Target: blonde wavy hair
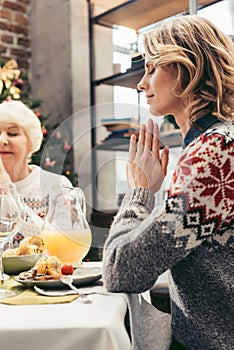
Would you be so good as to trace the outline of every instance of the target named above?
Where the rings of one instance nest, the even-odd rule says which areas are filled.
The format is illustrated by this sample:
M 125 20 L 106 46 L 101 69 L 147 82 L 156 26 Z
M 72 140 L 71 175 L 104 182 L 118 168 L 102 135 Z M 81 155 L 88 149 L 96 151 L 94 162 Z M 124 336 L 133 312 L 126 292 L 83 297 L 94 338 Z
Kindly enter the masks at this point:
M 173 64 L 178 74 L 175 87 L 179 87 L 182 92 L 176 95 L 182 98 L 189 114 L 192 125 L 199 117 L 209 113 L 216 116 L 223 121 L 234 121 L 234 45 L 231 39 L 222 33 L 213 23 L 206 19 L 195 15 L 186 15 L 174 19 L 157 27 L 144 35 L 144 39 L 145 55 L 148 60 L 154 63 L 158 66 Z

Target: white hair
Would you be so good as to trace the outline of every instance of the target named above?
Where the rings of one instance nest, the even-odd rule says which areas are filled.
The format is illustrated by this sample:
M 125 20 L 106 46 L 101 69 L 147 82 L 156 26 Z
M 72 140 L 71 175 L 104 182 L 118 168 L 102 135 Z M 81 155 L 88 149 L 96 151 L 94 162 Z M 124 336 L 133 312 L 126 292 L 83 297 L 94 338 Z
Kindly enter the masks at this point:
M 40 149 L 43 137 L 40 121 L 39 120 L 35 113 L 24 104 L 20 101 L 10 100 L 12 101 L 5 101 L 0 104 L 0 123 L 4 122 L 8 123 L 12 123 L 19 126 L 23 128 L 26 135 L 31 143 L 32 153 L 36 152 Z

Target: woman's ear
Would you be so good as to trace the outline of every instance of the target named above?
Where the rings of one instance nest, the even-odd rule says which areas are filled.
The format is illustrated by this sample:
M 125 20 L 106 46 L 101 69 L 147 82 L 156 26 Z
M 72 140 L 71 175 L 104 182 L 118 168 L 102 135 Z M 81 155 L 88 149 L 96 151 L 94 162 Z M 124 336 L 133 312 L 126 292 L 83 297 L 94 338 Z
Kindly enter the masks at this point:
M 178 75 L 178 69 L 177 64 L 173 62 L 174 63 L 169 63 L 165 66 L 167 71 L 171 73 L 171 75 L 172 73 L 174 77 L 177 77 Z
M 181 77 L 181 71 L 180 66 L 176 63 L 169 63 L 167 66 L 167 71 L 170 75 L 172 81 L 174 81 L 174 86 L 175 92 L 181 94 L 183 90 Z
M 27 153 L 30 154 L 31 154 L 33 150 L 33 146 L 31 141 L 29 137 L 24 130 L 25 135 L 27 139 Z
M 29 141 L 27 152 L 27 156 L 29 160 L 30 162 L 31 160 L 31 159 L 33 152 L 33 148 L 31 142 Z
M 178 68 L 176 63 L 167 63 L 169 64 L 162 65 L 161 68 L 169 74 L 170 74 L 172 80 L 177 80 L 178 78 Z

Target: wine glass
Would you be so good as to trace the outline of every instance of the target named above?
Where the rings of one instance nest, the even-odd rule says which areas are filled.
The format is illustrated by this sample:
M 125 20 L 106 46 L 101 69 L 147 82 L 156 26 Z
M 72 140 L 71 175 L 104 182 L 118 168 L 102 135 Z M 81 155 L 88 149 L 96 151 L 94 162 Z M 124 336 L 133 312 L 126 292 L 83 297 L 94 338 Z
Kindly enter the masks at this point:
M 2 260 L 2 257 L 4 246 L 11 239 L 19 229 L 22 220 L 20 214 L 18 207 L 10 191 L 9 186 L 2 186 L 1 184 L 0 191 L 0 298 L 5 298 L 16 295 L 13 291 L 9 290 L 4 287 L 4 272 Z
M 22 225 L 23 220 L 25 220 L 26 214 L 25 204 L 24 202 L 23 195 L 19 194 L 16 190 L 15 186 L 12 184 L 10 184 L 10 191 L 17 206 L 22 220 L 21 223 Z M 13 239 L 14 241 L 14 236 L 12 236 L 9 240 L 9 248 L 12 249 L 14 248 Z M 16 233 L 16 234 L 18 233 L 21 227 L 21 225 Z
M 45 252 L 50 256 L 55 255 L 60 259 L 62 263 L 80 264 L 82 260 L 88 252 L 91 246 L 92 237 L 90 228 L 82 211 L 80 205 L 80 193 L 78 188 L 71 188 L 65 187 L 61 188 L 57 187 L 51 191 L 49 198 L 49 209 L 41 231 L 41 236 L 45 245 Z

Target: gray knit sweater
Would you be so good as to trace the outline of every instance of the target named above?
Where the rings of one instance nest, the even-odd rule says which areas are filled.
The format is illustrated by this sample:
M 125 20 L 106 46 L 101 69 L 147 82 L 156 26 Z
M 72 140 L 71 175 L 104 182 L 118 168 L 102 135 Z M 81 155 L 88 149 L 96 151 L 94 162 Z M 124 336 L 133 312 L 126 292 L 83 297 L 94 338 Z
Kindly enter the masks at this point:
M 130 307 L 132 315 L 133 348 L 142 350 L 149 349 L 154 350 L 168 348 L 168 332 L 165 336 L 165 347 L 157 344 L 156 320 L 146 316 L 150 308 L 147 304 L 148 311 L 139 302 L 138 294 L 151 288 L 158 276 L 166 270 L 170 269 L 169 289 L 171 300 L 171 327 L 173 336 L 183 345 L 190 350 L 234 350 L 234 229 L 234 126 L 225 124 L 216 124 L 192 140 L 183 151 L 174 173 L 169 192 L 162 213 L 158 216 L 154 204 L 154 196 L 148 189 L 136 188 L 126 195 L 119 211 L 114 220 L 104 248 L 103 271 L 106 288 L 113 292 L 124 292 L 129 294 Z

